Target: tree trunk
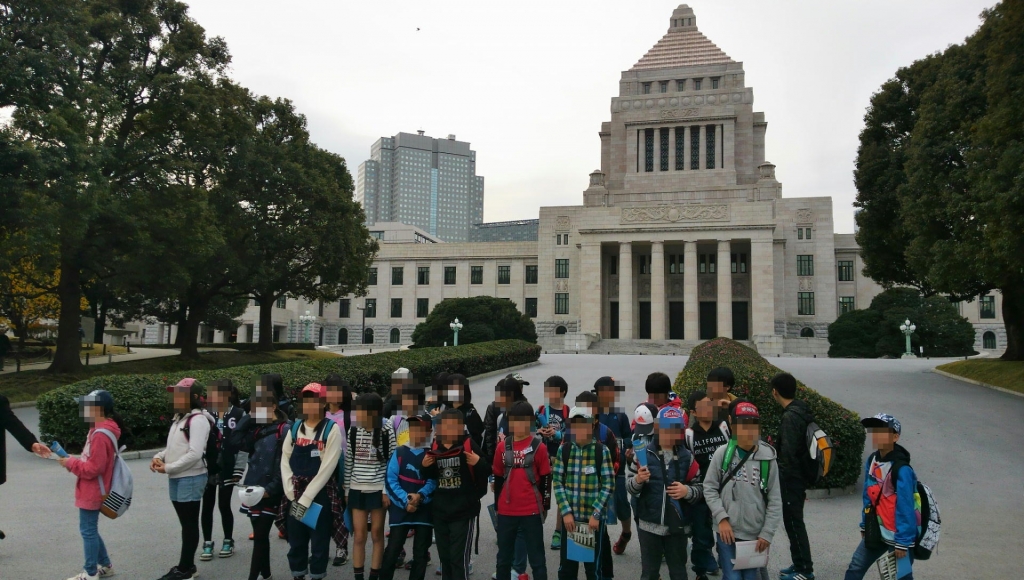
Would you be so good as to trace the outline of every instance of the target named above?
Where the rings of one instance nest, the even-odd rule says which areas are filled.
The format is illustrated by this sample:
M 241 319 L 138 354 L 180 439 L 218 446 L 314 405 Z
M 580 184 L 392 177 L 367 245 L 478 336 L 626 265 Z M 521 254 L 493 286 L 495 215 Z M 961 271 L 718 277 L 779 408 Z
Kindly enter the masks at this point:
M 1003 316 L 1007 339 L 1006 349 L 1001 360 L 1024 361 L 1024 289 L 1019 286 L 1000 289 L 1003 300 Z
M 79 332 L 81 325 L 80 307 L 82 294 L 81 275 L 77 261 L 65 250 L 61 251 L 60 277 L 57 288 L 61 306 L 58 322 L 58 333 L 55 351 L 52 362 L 47 372 L 53 374 L 79 372 L 83 366 L 80 359 L 81 342 Z
M 174 346 L 182 346 L 182 340 L 184 327 L 186 323 L 188 314 L 188 309 L 187 304 L 183 301 L 181 301 L 178 308 L 177 319 L 174 323 L 178 328 L 178 333 L 175 337 Z M 196 332 L 198 332 L 198 328 L 197 326 Z
M 19 317 L 15 318 L 10 318 L 15 334 L 18 339 L 18 350 L 23 353 L 24 351 L 28 333 L 28 325 L 27 320 L 23 317 Z
M 269 352 L 275 350 L 273 339 L 273 324 L 272 315 L 274 303 L 272 297 L 268 297 L 264 298 L 258 298 L 259 302 L 259 332 L 260 332 L 257 350 Z
M 94 315 L 95 319 L 94 326 L 94 334 L 93 341 L 97 344 L 102 344 L 104 341 L 104 336 L 108 307 L 107 300 L 102 298 L 98 309 L 94 309 Z
M 206 309 L 194 306 L 188 308 L 186 317 L 183 323 L 179 328 L 176 342 L 180 345 L 181 351 L 179 358 L 190 360 L 199 360 L 198 345 L 198 331 Z

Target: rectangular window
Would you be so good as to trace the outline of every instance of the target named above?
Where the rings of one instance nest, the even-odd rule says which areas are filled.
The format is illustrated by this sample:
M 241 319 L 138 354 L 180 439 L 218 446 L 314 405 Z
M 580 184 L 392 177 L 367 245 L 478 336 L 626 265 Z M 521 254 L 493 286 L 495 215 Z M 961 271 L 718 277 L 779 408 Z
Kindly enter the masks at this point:
M 716 77 L 711 79 L 711 88 L 714 89 L 718 89 L 719 87 L 719 80 L 721 79 Z
M 660 136 L 660 171 L 669 171 L 669 144 L 670 128 L 662 128 L 659 130 Z
M 569 293 L 555 293 L 555 314 L 558 315 L 558 314 L 567 315 L 569 312 Z
M 642 90 L 643 94 L 650 94 L 651 92 L 651 84 L 653 83 L 647 82 L 646 82 L 642 84 Z
M 476 285 L 483 284 L 483 266 L 471 266 L 471 284 Z
M 804 236 L 804 229 L 802 228 L 798 228 L 797 230 L 798 240 L 803 240 Z
M 339 318 L 348 318 L 352 315 L 350 314 L 351 304 L 350 299 L 341 299 L 339 302 Z
M 676 87 L 677 91 L 681 92 L 685 90 L 685 83 L 686 83 L 685 79 L 681 79 L 676 81 Z
M 404 273 L 404 267 L 392 267 L 392 285 L 403 285 Z
M 654 168 L 654 129 L 644 129 L 645 141 L 645 153 L 644 162 L 645 172 L 653 172 Z
M 738 258 L 738 254 L 732 252 L 731 257 L 731 273 L 738 273 L 739 269 Z
M 980 302 L 980 318 L 985 319 L 992 319 L 996 318 L 995 298 L 994 294 L 981 297 Z
M 276 307 L 280 309 L 285 309 L 287 305 L 287 298 L 283 296 L 279 298 L 278 298 L 276 302 Z
M 709 273 L 716 273 L 716 269 L 717 255 L 715 254 L 708 254 L 709 268 Z
M 369 298 L 365 300 L 364 311 L 366 318 L 376 318 L 376 299 L 369 299 Z
M 853 281 L 853 261 L 845 260 L 840 260 L 838 263 L 838 281 Z
M 507 266 L 498 266 L 497 271 L 498 285 L 505 285 L 510 284 L 510 271 L 511 267 L 506 265 Z
M 854 302 L 854 297 L 850 296 L 840 297 L 839 306 L 839 313 L 842 314 L 853 311 L 855 309 Z
M 555 259 L 555 278 L 569 278 L 569 259 Z
M 716 131 L 714 125 L 708 125 L 706 128 L 706 169 L 712 169 L 716 168 L 715 156 L 716 148 Z
M 444 269 L 444 284 L 448 285 L 452 285 L 456 284 L 457 278 L 457 270 L 455 266 L 445 266 Z
M 562 243 L 562 238 L 561 234 L 556 234 L 556 245 L 561 245 Z
M 699 170 L 699 155 L 700 149 L 699 130 L 699 126 L 691 126 L 690 129 L 691 151 L 690 168 L 692 170 Z
M 699 257 L 699 273 L 707 273 L 707 255 L 702 253 Z
M 537 298 L 525 298 L 525 313 L 528 317 L 533 318 L 537 318 Z
M 418 267 L 417 272 L 417 285 L 429 285 L 430 271 L 430 267 Z
M 318 316 L 323 317 L 324 315 L 324 304 L 322 300 L 318 302 Z
M 797 258 L 798 276 L 814 276 L 813 261 L 813 255 L 798 255 Z
M 617 275 L 617 267 L 618 261 L 616 256 L 609 256 L 609 275 Z
M 675 170 L 685 170 L 685 151 L 684 147 L 685 139 L 685 127 L 675 127 Z
M 806 228 L 805 229 L 805 239 L 809 240 L 812 239 L 812 230 L 810 227 Z
M 538 265 L 525 265 L 525 284 L 538 284 Z
M 377 285 L 377 270 L 376 266 L 369 269 L 369 274 L 368 285 L 372 286 Z
M 798 315 L 814 315 L 814 292 L 798 292 Z
M 668 274 L 677 274 L 677 255 L 669 255 L 668 264 Z
M 391 305 L 390 314 L 391 318 L 402 318 L 402 298 L 391 298 Z
M 663 93 L 667 93 L 668 91 L 668 81 L 661 81 L 660 84 L 660 92 Z
M 693 84 L 694 91 L 695 90 L 701 90 L 702 88 L 702 79 L 694 79 Z
M 417 298 L 417 318 L 426 318 L 429 313 L 429 299 L 425 298 Z

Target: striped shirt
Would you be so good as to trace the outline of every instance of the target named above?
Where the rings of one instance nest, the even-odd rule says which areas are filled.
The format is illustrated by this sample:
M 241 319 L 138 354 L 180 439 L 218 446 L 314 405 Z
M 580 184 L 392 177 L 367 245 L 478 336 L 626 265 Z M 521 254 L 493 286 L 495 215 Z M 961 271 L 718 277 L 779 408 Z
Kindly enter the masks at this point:
M 345 479 L 344 488 L 346 492 L 352 489 L 363 491 L 376 491 L 383 492 L 388 463 L 390 456 L 397 448 L 396 437 L 390 420 L 384 420 L 380 435 L 380 449 L 373 446 L 373 431 L 357 426 L 353 426 L 354 436 L 354 441 L 349 441 L 345 451 Z

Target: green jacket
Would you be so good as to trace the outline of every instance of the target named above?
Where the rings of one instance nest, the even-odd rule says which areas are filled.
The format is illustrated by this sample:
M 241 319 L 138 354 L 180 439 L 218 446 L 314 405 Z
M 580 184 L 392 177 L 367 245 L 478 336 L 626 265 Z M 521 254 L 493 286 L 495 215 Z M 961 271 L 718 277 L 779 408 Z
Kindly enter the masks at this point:
M 577 520 L 586 520 L 592 516 L 602 521 L 615 486 L 615 470 L 611 454 L 606 446 L 597 444 L 592 438 L 591 442 L 581 447 L 574 442 L 566 442 L 561 445 L 556 455 L 552 457 L 553 469 L 553 489 L 559 511 L 562 516 L 571 514 Z M 598 473 L 596 453 L 598 449 L 602 454 L 600 473 Z M 568 465 L 563 465 L 562 460 L 566 452 L 568 447 Z

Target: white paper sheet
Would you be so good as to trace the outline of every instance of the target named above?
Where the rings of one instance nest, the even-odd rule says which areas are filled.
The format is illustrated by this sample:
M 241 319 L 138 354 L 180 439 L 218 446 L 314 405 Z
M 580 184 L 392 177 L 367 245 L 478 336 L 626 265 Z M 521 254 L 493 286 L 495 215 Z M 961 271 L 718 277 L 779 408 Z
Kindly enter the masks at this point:
M 735 543 L 736 551 L 736 556 L 733 560 L 733 569 L 737 570 L 756 569 L 766 567 L 768 563 L 769 555 L 769 549 L 759 553 L 756 548 L 757 541 L 738 541 Z

